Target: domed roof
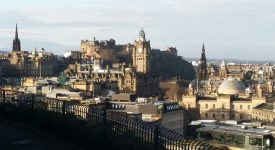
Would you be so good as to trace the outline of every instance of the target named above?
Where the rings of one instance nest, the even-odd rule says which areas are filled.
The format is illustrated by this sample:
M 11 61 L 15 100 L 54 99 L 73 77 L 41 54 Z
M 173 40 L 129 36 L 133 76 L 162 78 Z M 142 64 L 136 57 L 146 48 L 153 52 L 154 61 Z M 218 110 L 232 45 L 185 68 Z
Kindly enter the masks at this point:
M 245 85 L 241 82 L 231 77 L 227 78 L 229 79 L 224 80 L 221 84 L 218 89 L 218 94 L 232 95 L 236 95 L 240 93 L 244 93 L 245 89 Z
M 145 37 L 145 33 L 143 29 L 141 29 L 139 33 L 140 38 L 141 37 Z
M 139 33 L 139 40 L 144 41 L 142 42 L 146 41 L 145 37 L 145 33 L 143 29 L 141 29 Z

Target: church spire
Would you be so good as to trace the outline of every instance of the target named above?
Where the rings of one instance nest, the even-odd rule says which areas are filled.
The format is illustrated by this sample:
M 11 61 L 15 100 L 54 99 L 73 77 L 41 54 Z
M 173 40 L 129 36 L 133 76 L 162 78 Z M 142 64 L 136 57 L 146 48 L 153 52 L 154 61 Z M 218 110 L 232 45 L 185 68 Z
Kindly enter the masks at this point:
M 205 54 L 205 46 L 203 41 L 202 50 L 200 61 L 200 64 L 198 68 L 198 79 L 201 80 L 207 80 L 207 62 Z
M 21 51 L 21 47 L 20 42 L 18 35 L 18 31 L 17 24 L 16 25 L 15 38 L 14 37 L 13 43 L 13 47 L 12 51 Z
M 204 43 L 203 41 L 202 52 L 205 53 L 205 48 Z
M 16 30 L 15 35 L 15 39 L 18 39 L 18 32 L 17 23 L 16 26 Z

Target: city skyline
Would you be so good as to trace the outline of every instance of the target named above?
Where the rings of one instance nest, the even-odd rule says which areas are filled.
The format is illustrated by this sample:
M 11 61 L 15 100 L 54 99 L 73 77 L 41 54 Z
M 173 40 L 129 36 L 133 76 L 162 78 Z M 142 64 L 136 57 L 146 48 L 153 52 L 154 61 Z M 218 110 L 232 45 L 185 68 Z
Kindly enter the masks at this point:
M 271 54 L 275 48 L 275 35 L 272 29 L 274 24 L 275 12 L 271 7 L 275 2 L 268 0 L 264 2 L 250 1 L 245 0 L 241 1 L 215 0 L 210 0 L 201 2 L 197 1 L 149 1 L 133 1 L 129 2 L 122 0 L 115 3 L 111 1 L 105 0 L 100 2 L 83 0 L 81 1 L 62 1 L 32 2 L 27 0 L 23 1 L 13 1 L 3 2 L 4 7 L 0 10 L 1 13 L 0 18 L 3 22 L 0 26 L 0 50 L 11 50 L 12 42 L 14 34 L 15 24 L 18 23 L 19 35 L 22 45 L 22 50 L 32 50 L 35 46 L 61 54 L 66 50 L 72 50 L 79 49 L 80 40 L 85 39 L 92 39 L 95 37 L 100 40 L 103 40 L 111 38 L 115 39 L 118 44 L 133 43 L 141 27 L 144 27 L 147 37 L 151 42 L 152 48 L 158 48 L 164 50 L 167 46 L 177 47 L 179 55 L 186 57 L 199 57 L 202 43 L 205 42 L 207 58 L 231 58 L 255 60 L 272 60 L 274 56 L 266 54 Z

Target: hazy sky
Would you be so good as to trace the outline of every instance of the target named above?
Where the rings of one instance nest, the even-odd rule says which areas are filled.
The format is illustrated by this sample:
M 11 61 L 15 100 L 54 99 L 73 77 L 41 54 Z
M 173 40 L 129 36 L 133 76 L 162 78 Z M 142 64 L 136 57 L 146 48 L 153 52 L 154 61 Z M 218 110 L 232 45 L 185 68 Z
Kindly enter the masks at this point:
M 96 1 L 92 0 L 46 0 L 42 1 L 38 0 L 0 0 L 0 49 L 10 50 L 12 46 L 12 39 L 14 36 L 15 23 L 18 23 L 20 37 L 23 49 L 28 50 L 32 49 L 36 46 L 39 48 L 43 47 L 47 50 L 50 50 L 60 54 L 67 49 L 79 49 L 80 39 L 91 39 L 95 37 L 100 40 L 112 38 L 119 44 L 132 43 L 138 35 L 140 28 L 144 27 L 147 39 L 150 39 L 152 48 L 166 49 L 167 46 L 177 47 L 179 51 L 179 55 L 186 57 L 200 57 L 202 42 L 205 41 L 206 53 L 208 58 L 231 58 L 263 60 L 272 60 L 275 56 L 275 0 L 100 0 Z

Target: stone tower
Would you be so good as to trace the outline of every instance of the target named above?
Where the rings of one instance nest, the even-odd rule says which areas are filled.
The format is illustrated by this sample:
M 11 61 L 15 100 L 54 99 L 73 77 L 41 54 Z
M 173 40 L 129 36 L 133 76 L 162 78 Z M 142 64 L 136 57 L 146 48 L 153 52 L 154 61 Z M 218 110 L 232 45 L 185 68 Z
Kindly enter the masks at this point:
M 226 64 L 225 60 L 223 60 L 220 66 L 220 72 L 219 73 L 221 78 L 226 78 L 227 77 L 228 69 L 226 65 Z
M 200 63 L 198 67 L 198 79 L 201 80 L 207 80 L 207 65 L 205 53 L 205 47 L 203 42 L 201 57 L 200 59 Z
M 133 66 L 136 67 L 137 72 L 146 73 L 148 73 L 150 70 L 150 51 L 151 53 L 150 41 L 146 41 L 145 34 L 144 30 L 142 29 L 139 33 L 139 37 L 135 40 L 134 45 L 132 56 L 133 62 Z
M 13 46 L 12 51 L 21 51 L 21 47 L 20 42 L 18 35 L 17 23 L 16 26 L 15 37 L 13 41 Z

